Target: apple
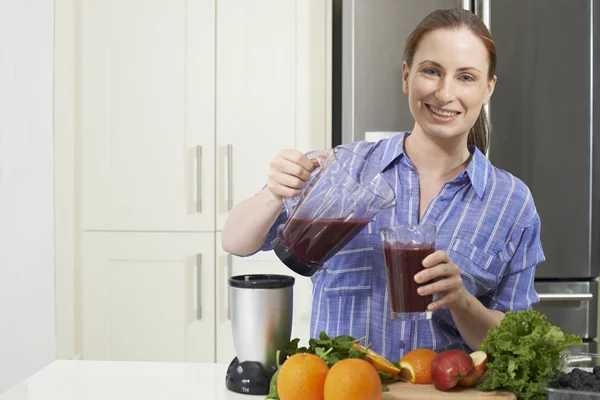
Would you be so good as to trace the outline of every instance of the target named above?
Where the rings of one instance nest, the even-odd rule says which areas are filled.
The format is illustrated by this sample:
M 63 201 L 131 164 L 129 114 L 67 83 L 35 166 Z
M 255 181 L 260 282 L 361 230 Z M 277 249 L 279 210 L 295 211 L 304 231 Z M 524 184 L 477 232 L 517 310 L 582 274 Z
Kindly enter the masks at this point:
M 469 354 L 472 359 L 474 366 L 472 370 L 464 376 L 462 378 L 458 383 L 458 386 L 463 387 L 469 387 L 475 385 L 479 380 L 483 376 L 487 370 L 487 364 L 488 358 L 486 353 L 482 351 L 476 351 Z
M 471 371 L 474 367 L 474 363 L 469 354 L 461 350 L 447 350 L 442 352 L 441 352 L 432 360 L 431 369 L 431 375 L 434 386 L 437 390 L 444 391 L 455 387 L 461 379 Z

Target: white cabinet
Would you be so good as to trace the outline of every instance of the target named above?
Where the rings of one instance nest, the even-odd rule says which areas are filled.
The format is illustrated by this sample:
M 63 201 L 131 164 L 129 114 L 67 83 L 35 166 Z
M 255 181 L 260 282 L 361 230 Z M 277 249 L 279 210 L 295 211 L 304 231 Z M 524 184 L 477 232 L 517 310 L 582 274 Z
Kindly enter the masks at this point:
M 215 37 L 214 0 L 165 0 L 149 2 L 145 0 L 83 0 L 81 15 L 81 171 L 83 228 L 87 230 L 181 231 L 214 231 L 214 183 Z
M 269 162 L 280 149 L 295 147 L 295 58 L 296 52 L 295 7 L 296 1 L 266 0 L 257 1 L 219 0 L 217 12 L 217 151 L 217 230 L 221 229 L 232 205 L 258 192 L 266 182 Z
M 257 193 L 266 183 L 270 160 L 282 149 L 291 148 L 303 151 L 327 148 L 326 134 L 330 131 L 326 128 L 327 92 L 326 80 L 327 72 L 327 0 L 245 0 L 218 0 L 217 14 L 216 132 L 216 196 L 217 230 L 221 230 L 231 206 Z
M 258 192 L 266 184 L 269 162 L 281 148 L 294 148 L 303 151 L 328 148 L 329 120 L 328 54 L 330 1 L 316 0 L 82 0 L 57 2 L 57 7 L 74 7 L 58 14 L 73 16 L 74 38 L 61 37 L 63 49 L 73 48 L 74 72 L 63 75 L 73 77 L 73 139 L 61 154 L 75 150 L 71 175 L 76 177 L 73 193 L 76 247 L 81 240 L 81 288 L 75 286 L 72 297 L 74 346 L 84 359 L 230 362 L 234 352 L 227 309 L 227 279 L 233 274 L 264 273 L 290 274 L 296 276 L 293 336 L 308 340 L 312 287 L 309 279 L 293 274 L 270 252 L 243 259 L 224 254 L 221 248 L 220 231 L 232 205 Z M 196 315 L 196 299 L 201 299 L 201 316 Z M 67 181 L 69 169 L 65 168 L 61 181 Z M 196 286 L 198 270 L 201 284 L 199 294 Z M 80 282 L 76 271 L 71 281 Z M 68 103 L 55 109 L 70 109 Z
M 88 359 L 138 361 L 214 362 L 215 325 L 214 310 L 214 233 L 140 233 L 88 232 L 83 235 L 82 266 L 82 307 L 84 313 L 82 331 L 83 358 Z

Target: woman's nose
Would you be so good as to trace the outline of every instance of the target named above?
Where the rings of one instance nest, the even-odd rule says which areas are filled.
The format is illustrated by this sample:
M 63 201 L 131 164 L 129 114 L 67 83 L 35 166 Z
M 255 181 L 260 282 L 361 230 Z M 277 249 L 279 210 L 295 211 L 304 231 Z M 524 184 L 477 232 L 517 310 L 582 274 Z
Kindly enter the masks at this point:
M 451 79 L 441 79 L 438 89 L 436 93 L 436 98 L 444 103 L 448 103 L 454 100 L 455 96 L 455 92 L 454 81 Z

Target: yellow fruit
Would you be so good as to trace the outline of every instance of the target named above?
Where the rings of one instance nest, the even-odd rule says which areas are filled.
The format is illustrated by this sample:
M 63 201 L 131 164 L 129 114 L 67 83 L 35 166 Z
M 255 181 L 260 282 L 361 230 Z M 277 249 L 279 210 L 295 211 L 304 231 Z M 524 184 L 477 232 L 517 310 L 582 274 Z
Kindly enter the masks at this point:
M 382 396 L 382 384 L 379 375 L 374 366 L 365 360 L 354 358 L 347 358 L 339 361 L 333 365 L 326 377 L 324 389 L 324 400 L 381 400 Z
M 401 368 L 400 375 L 402 378 L 412 383 L 419 384 L 432 384 L 431 369 L 431 365 L 433 360 L 437 354 L 435 351 L 424 348 L 418 348 L 408 352 L 399 362 Z
M 399 375 L 400 371 L 397 367 L 388 360 L 379 354 L 369 348 L 366 355 L 366 360 L 374 366 L 376 370 L 388 373 L 393 376 Z M 355 344 L 352 346 L 358 348 L 361 352 L 365 352 L 365 347 L 359 344 Z
M 280 400 L 323 400 L 323 395 L 325 380 L 328 374 L 329 368 L 325 362 L 318 356 L 311 354 L 302 354 L 298 353 L 287 359 L 280 368 L 277 379 L 277 389 Z

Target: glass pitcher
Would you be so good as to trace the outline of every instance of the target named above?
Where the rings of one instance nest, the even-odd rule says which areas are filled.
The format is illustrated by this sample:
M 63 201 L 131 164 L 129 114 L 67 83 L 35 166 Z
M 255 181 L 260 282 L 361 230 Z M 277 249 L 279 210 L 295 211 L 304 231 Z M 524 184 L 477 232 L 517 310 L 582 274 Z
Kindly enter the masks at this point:
M 313 152 L 306 155 L 319 165 L 313 172 L 313 176 L 299 197 L 292 199 L 283 199 L 288 217 L 287 222 L 278 227 L 277 236 L 273 243 L 274 252 L 284 264 L 298 274 L 309 277 L 323 268 L 325 263 L 361 231 L 372 219 L 379 210 L 396 205 L 396 196 L 391 186 L 380 173 L 368 177 L 365 173 L 368 161 L 351 151 L 342 147 L 337 147 L 329 152 Z

